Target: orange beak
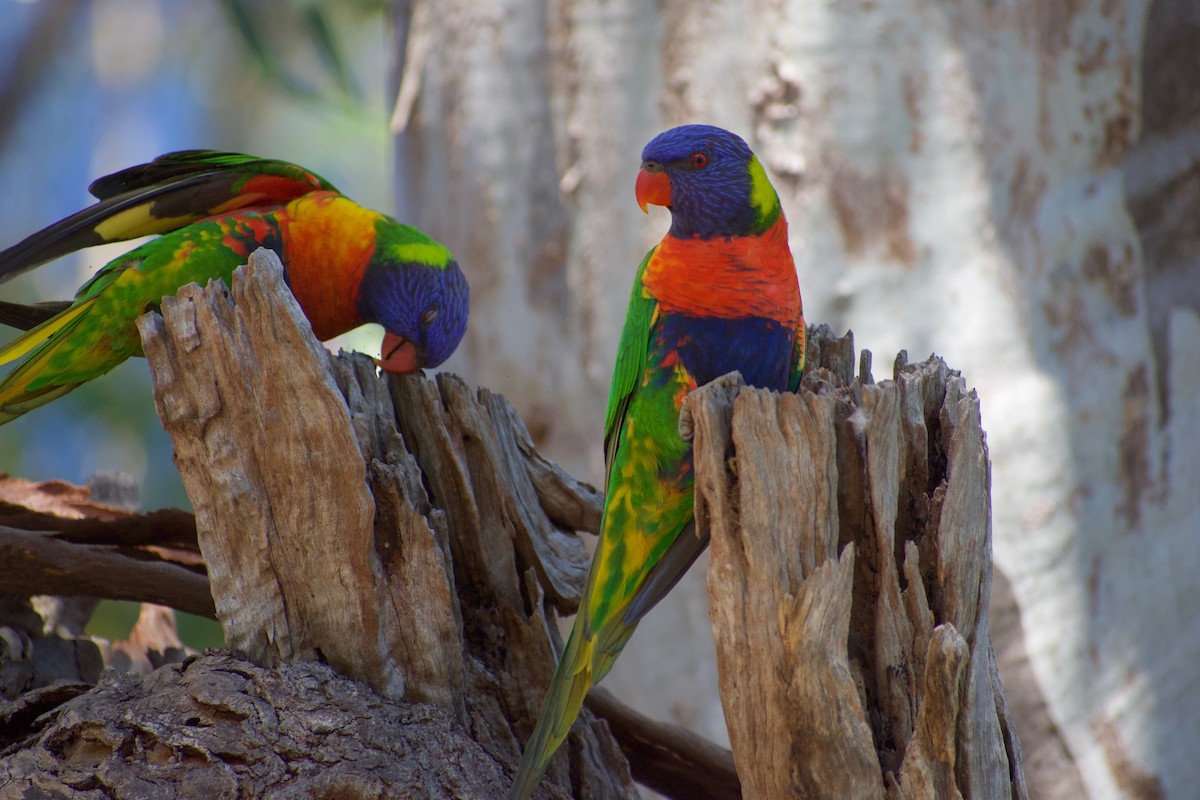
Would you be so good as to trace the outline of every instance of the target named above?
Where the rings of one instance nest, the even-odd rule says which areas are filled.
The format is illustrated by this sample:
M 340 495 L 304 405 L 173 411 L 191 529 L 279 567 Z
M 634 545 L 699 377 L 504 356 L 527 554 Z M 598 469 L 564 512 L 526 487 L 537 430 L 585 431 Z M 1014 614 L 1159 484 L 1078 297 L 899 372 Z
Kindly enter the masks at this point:
M 671 196 L 671 182 L 666 172 L 659 167 L 655 169 L 643 166 L 638 173 L 635 186 L 635 194 L 638 204 L 643 212 L 648 213 L 647 205 L 651 204 L 669 207 L 672 203 Z
M 401 374 L 415 372 L 420 366 L 418 355 L 415 345 L 406 338 L 387 331 L 383 339 L 381 358 L 376 360 L 377 366 L 384 371 Z

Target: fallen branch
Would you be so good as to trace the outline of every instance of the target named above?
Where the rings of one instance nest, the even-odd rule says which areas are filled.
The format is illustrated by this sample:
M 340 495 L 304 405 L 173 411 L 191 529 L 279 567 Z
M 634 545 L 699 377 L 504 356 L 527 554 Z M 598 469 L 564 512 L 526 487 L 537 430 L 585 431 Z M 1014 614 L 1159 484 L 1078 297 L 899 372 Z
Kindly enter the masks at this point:
M 111 545 L 75 543 L 62 539 L 57 532 L 31 531 L 0 527 L 0 563 L 4 564 L 5 574 L 0 582 L 0 589 L 7 593 L 25 596 L 33 595 L 84 596 L 157 603 L 201 616 L 214 617 L 215 611 L 206 576 L 182 564 L 151 556 L 139 556 L 114 550 Z
M 608 690 L 597 688 L 588 693 L 585 703 L 586 707 L 607 723 L 629 762 L 632 775 L 640 783 L 667 797 L 688 798 L 692 800 L 738 800 L 742 795 L 731 752 L 684 728 L 650 719 L 620 702 Z

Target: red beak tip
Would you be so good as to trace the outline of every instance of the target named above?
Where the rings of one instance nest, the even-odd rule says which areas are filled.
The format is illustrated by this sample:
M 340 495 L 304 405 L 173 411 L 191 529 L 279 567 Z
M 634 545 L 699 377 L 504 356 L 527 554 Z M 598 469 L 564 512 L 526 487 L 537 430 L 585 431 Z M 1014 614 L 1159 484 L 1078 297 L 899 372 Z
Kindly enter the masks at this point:
M 659 171 L 651 172 L 643 167 L 638 174 L 635 186 L 635 197 L 643 212 L 648 213 L 648 205 L 659 205 L 669 207 L 671 203 L 671 182 L 667 173 Z
M 416 348 L 411 341 L 390 332 L 386 332 L 384 338 L 381 349 L 381 358 L 375 360 L 376 365 L 383 371 L 404 374 L 413 372 L 421 367 L 420 360 Z

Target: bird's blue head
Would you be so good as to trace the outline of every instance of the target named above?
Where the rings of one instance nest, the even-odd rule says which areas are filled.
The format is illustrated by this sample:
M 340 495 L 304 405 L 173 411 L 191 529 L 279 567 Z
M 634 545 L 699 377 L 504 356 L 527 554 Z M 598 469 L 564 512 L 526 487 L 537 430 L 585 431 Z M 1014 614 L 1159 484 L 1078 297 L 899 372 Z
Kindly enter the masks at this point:
M 685 125 L 665 131 L 650 141 L 642 151 L 642 166 L 636 182 L 636 197 L 643 210 L 650 204 L 667 206 L 672 212 L 671 235 L 680 238 L 704 238 L 752 235 L 767 229 L 781 214 L 778 198 L 762 166 L 742 138 L 724 129 L 707 125 Z
M 380 323 L 386 330 L 379 365 L 384 371 L 406 373 L 421 368 L 438 366 L 452 355 L 466 332 L 469 309 L 469 288 L 461 269 L 446 248 L 413 228 L 391 221 L 377 227 L 375 252 L 362 280 L 358 302 L 362 321 Z

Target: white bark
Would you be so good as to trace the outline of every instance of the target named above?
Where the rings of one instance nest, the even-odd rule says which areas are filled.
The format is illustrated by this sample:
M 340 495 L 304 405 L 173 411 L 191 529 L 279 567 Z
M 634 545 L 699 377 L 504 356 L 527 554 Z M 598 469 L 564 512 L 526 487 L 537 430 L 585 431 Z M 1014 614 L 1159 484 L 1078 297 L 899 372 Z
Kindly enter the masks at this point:
M 631 199 L 641 146 L 658 130 L 687 121 L 708 121 L 743 133 L 771 172 L 788 214 L 809 320 L 855 329 L 859 345 L 880 352 L 940 353 L 978 390 L 992 456 L 995 554 L 1019 605 L 1027 662 L 1001 666 L 1026 677 L 1029 704 L 1045 722 L 1019 726 L 1033 796 L 1187 797 L 1200 779 L 1200 695 L 1193 690 L 1200 640 L 1194 633 L 1199 605 L 1200 443 L 1200 289 L 1193 164 L 1200 150 L 1196 93 L 1200 24 L 1188 0 L 1022 0 L 985 4 L 913 0 L 726 2 L 416 0 L 408 51 L 400 143 L 402 213 L 452 246 L 473 284 L 472 328 L 455 369 L 510 396 L 547 452 L 574 470 L 598 475 L 603 402 L 633 268 L 666 227 L 665 214 L 642 218 Z M 701 563 L 642 627 L 605 683 L 648 713 L 691 723 L 712 736 L 719 723 Z M 1073 768 L 1056 756 L 1039 768 L 1039 753 L 1067 753 Z

